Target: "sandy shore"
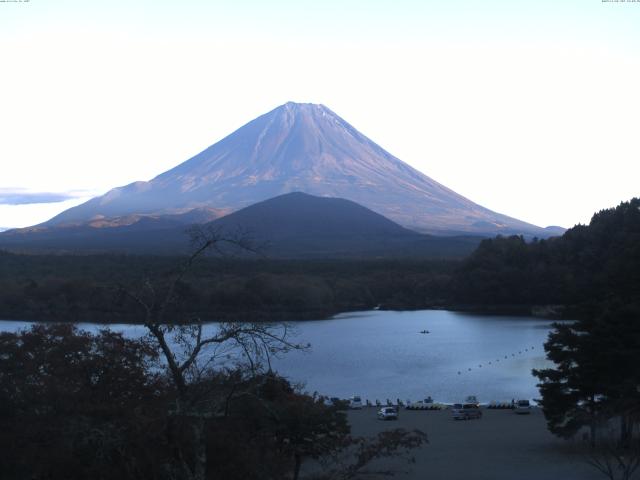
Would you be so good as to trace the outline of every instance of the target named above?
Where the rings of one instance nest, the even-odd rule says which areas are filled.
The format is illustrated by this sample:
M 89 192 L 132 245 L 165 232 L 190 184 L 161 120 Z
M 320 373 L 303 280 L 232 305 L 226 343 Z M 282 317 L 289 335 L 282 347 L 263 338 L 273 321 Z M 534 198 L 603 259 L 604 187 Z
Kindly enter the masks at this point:
M 428 434 L 429 443 L 415 452 L 416 464 L 410 465 L 393 460 L 378 463 L 371 470 L 393 467 L 400 471 L 393 479 L 468 480 L 594 480 L 606 478 L 585 462 L 585 449 L 578 441 L 568 442 L 557 438 L 547 431 L 544 416 L 538 408 L 533 408 L 531 415 L 518 415 L 510 410 L 495 410 L 483 409 L 483 416 L 480 420 L 453 421 L 450 411 L 408 411 L 401 409 L 399 419 L 395 421 L 377 421 L 375 408 L 348 411 L 353 435 L 371 436 L 383 430 L 394 428 L 419 429 Z M 378 478 L 373 475 L 365 478 Z

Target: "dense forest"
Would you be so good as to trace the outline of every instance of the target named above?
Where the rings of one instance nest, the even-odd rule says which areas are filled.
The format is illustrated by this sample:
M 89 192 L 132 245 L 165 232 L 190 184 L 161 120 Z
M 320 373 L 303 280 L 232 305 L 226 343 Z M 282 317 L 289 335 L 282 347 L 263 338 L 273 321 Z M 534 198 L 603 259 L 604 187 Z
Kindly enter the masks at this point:
M 572 318 L 581 318 L 598 308 L 610 303 L 639 304 L 640 295 L 640 199 L 636 198 L 615 208 L 601 211 L 594 215 L 589 225 L 578 225 L 569 230 L 561 237 L 527 242 L 521 237 L 500 237 L 482 241 L 477 250 L 456 269 L 450 285 L 450 297 L 454 304 L 483 305 L 559 305 L 565 307 L 565 316 Z
M 640 287 L 640 200 L 634 199 L 615 208 L 596 213 L 589 225 L 576 225 L 561 237 L 527 241 L 522 236 L 500 237 L 484 240 L 469 257 L 461 261 L 413 258 L 368 260 L 285 260 L 206 257 L 193 266 L 176 287 L 176 301 L 168 308 L 177 322 L 197 318 L 204 320 L 283 320 L 324 318 L 338 312 L 378 307 L 394 309 L 444 308 L 527 314 L 533 311 L 568 318 L 581 318 L 595 306 L 614 301 L 637 303 Z M 133 291 L 149 280 L 160 285 L 182 265 L 184 258 L 142 255 L 23 255 L 1 252 L 0 257 L 0 318 L 11 319 L 68 321 L 139 322 L 139 308 L 122 292 Z
M 177 286 L 177 298 L 170 308 L 177 320 L 184 320 L 188 316 L 195 316 L 203 320 L 270 320 L 323 318 L 338 312 L 359 309 L 371 309 L 378 305 L 388 308 L 423 308 L 444 303 L 447 283 L 456 265 L 449 261 L 417 260 L 325 260 L 309 261 L 291 260 L 203 258 Z M 121 293 L 126 290 L 135 290 L 148 279 L 160 284 L 183 264 L 184 259 L 178 257 L 110 255 L 77 256 L 69 255 L 18 255 L 3 252 L 0 256 L 0 318 L 57 321 L 137 322 L 139 313 L 136 306 Z

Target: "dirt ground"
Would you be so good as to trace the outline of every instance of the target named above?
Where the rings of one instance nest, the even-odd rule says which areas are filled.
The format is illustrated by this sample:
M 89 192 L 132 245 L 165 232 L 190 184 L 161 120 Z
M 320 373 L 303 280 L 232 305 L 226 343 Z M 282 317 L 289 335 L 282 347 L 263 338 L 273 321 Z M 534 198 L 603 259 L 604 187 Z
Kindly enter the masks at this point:
M 531 415 L 517 415 L 513 411 L 484 409 L 482 418 L 477 420 L 453 421 L 450 411 L 411 411 L 401 410 L 398 421 L 381 421 L 376 419 L 376 408 L 365 408 L 361 410 L 353 410 L 348 413 L 353 435 L 372 436 L 383 430 L 393 428 L 420 429 L 427 434 L 429 443 L 414 452 L 416 463 L 411 465 L 394 460 L 381 461 L 371 467 L 370 471 L 392 469 L 399 471 L 392 479 L 411 480 L 588 480 L 605 479 L 603 475 L 586 463 L 586 450 L 580 441 L 565 441 L 557 438 L 548 432 L 543 414 L 538 408 L 533 408 Z M 362 478 L 379 478 L 373 474 Z

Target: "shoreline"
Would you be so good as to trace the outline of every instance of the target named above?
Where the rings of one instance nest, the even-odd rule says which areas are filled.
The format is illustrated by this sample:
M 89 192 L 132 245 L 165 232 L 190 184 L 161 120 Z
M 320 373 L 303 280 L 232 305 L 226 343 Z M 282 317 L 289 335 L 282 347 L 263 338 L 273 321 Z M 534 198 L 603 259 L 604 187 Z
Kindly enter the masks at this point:
M 270 323 L 320 321 L 333 319 L 338 315 L 361 312 L 387 311 L 392 312 L 441 311 L 482 315 L 511 316 L 537 318 L 541 320 L 564 320 L 562 313 L 567 307 L 551 305 L 545 306 L 511 305 L 507 306 L 491 305 L 445 305 L 439 304 L 420 307 L 404 307 L 397 305 L 380 305 L 370 308 L 361 305 L 353 308 L 342 309 L 338 311 L 328 310 L 285 311 L 264 312 L 248 311 L 244 313 L 238 312 L 226 312 L 216 319 L 207 318 L 200 322 L 204 324 L 227 322 L 234 323 Z M 86 320 L 75 319 L 71 320 L 65 320 L 49 318 L 40 319 L 26 318 L 0 318 L 0 322 L 68 323 L 79 323 L 101 325 L 144 325 L 144 322 L 137 322 L 131 319 L 137 316 L 131 315 L 123 315 L 122 318 L 111 319 L 93 318 Z

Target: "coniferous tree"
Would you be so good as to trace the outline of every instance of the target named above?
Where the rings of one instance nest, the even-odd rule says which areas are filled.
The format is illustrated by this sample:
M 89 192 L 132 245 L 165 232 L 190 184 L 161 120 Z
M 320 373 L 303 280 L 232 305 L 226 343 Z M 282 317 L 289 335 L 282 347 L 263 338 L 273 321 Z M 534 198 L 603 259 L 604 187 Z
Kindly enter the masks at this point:
M 584 427 L 589 427 L 592 446 L 595 442 L 597 428 L 613 418 L 620 418 L 620 443 L 627 444 L 631 439 L 633 425 L 640 420 L 640 367 L 638 363 L 640 356 L 640 309 L 634 306 L 608 305 L 603 313 L 594 314 L 592 318 L 571 323 L 557 324 L 545 345 L 548 359 L 555 363 L 555 367 L 532 371 L 540 380 L 541 403 L 550 431 L 562 437 L 571 437 Z
M 533 374 L 541 380 L 539 386 L 542 397 L 541 403 L 549 430 L 556 435 L 566 438 L 573 437 L 582 427 L 589 427 L 591 442 L 595 442 L 597 424 L 602 407 L 603 386 L 601 378 L 604 373 L 599 364 L 597 342 L 593 342 L 587 321 L 572 325 L 568 324 L 556 324 L 545 345 L 548 359 L 555 363 L 555 368 L 534 370 Z

